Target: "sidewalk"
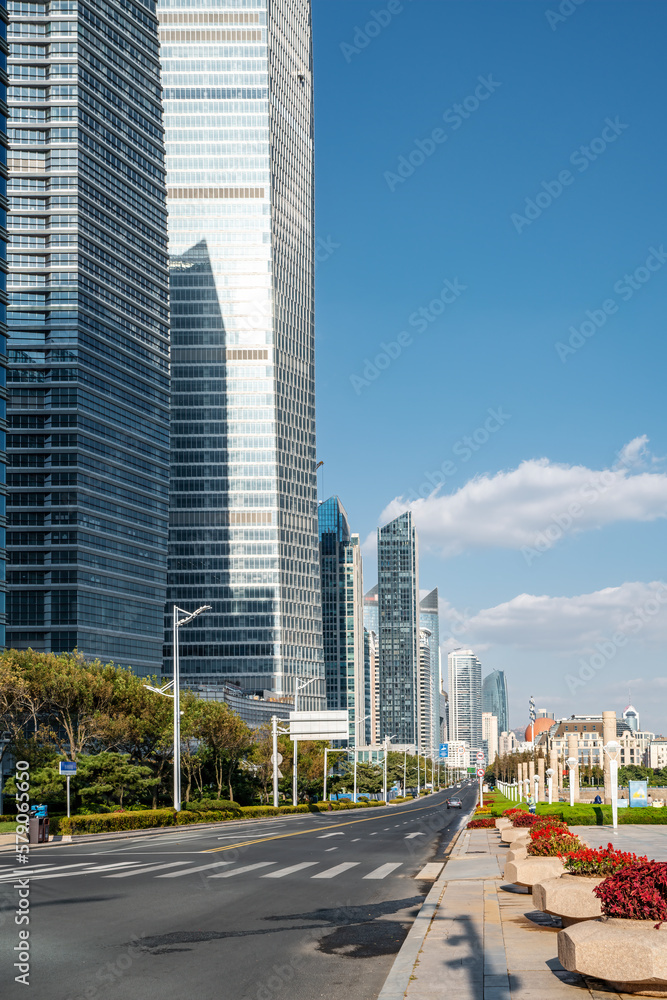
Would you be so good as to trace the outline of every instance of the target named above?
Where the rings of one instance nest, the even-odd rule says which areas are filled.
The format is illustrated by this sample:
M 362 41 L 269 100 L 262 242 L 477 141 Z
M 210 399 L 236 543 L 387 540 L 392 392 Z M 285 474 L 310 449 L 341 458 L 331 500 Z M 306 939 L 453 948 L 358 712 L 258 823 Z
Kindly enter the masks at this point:
M 534 909 L 529 891 L 503 882 L 502 874 L 506 850 L 495 830 L 464 830 L 407 938 L 378 1000 L 442 1000 L 448 996 L 460 1000 L 609 1000 L 620 997 L 626 1000 L 637 1000 L 628 994 L 619 994 L 602 982 L 565 971 L 557 960 L 557 937 L 561 921 Z M 619 846 L 658 859 L 667 858 L 667 828 L 625 827 L 612 837 L 611 828 L 583 827 L 574 830 L 593 847 L 611 841 Z

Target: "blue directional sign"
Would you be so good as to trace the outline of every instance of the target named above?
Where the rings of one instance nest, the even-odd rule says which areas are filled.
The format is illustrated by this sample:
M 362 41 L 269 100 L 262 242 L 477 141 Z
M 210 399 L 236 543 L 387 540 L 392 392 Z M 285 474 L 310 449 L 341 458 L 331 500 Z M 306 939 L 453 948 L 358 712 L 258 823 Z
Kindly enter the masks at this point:
M 440 758 L 448 758 L 448 743 L 441 743 L 439 749 L 439 754 Z
M 77 762 L 61 761 L 59 763 L 59 771 L 60 775 L 76 775 L 77 771 Z

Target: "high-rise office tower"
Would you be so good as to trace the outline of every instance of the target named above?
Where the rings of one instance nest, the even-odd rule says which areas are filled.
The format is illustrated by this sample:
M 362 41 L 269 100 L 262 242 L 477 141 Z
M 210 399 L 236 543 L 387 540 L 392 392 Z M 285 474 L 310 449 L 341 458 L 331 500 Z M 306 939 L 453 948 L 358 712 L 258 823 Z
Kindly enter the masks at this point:
M 433 713 L 432 652 L 431 645 L 433 637 L 429 630 L 420 627 L 418 683 L 417 726 L 418 735 L 417 741 L 421 751 L 427 754 L 435 745 L 433 727 Z
M 54 0 L 50 3 L 12 3 L 10 14 L 9 244 L 8 325 L 10 335 L 8 531 L 9 568 L 8 645 L 48 651 L 79 649 L 85 654 L 128 664 L 141 673 L 160 672 L 166 579 L 169 381 L 167 240 L 158 27 L 153 0 Z
M 6 443 L 7 355 L 6 296 L 6 232 L 0 232 L 0 648 L 4 647 L 6 642 L 6 513 Z M 7 28 L 8 18 L 6 0 L 0 0 L 0 147 L 5 148 L 7 144 L 6 117 L 7 109 L 2 98 L 8 82 L 7 69 Z M 0 219 L 6 218 L 7 200 L 7 169 L 5 157 L 0 158 L 0 193 Z
M 428 739 L 428 746 L 435 748 L 439 742 L 440 728 L 440 690 L 441 686 L 440 669 L 439 613 L 438 606 L 438 591 L 436 587 L 420 601 L 420 628 L 428 631 L 430 635 L 429 642 L 429 647 L 431 654 L 431 663 L 430 672 L 431 690 L 430 697 L 431 715 L 429 725 L 430 731 Z
M 480 749 L 482 745 L 482 697 L 481 666 L 480 662 L 471 650 L 456 650 L 448 654 L 449 704 L 449 740 L 465 741 L 471 749 Z
M 205 602 L 213 608 L 181 631 L 181 681 L 237 681 L 247 690 L 270 690 L 287 696 L 294 692 L 297 679 L 314 679 L 299 696 L 299 709 L 323 709 L 326 703 L 321 626 L 315 452 L 313 280 L 313 126 L 310 0 L 159 0 L 165 111 L 172 315 L 172 462 L 170 496 L 170 560 L 168 600 L 188 609 Z M 164 669 L 171 672 L 171 632 L 167 629 Z
M 635 732 L 639 731 L 639 716 L 637 710 L 631 705 L 629 705 L 623 710 L 622 717 L 628 725 L 631 731 Z
M 364 594 L 364 626 L 370 632 L 374 632 L 377 636 L 379 633 L 378 591 L 377 584 Z
M 418 675 L 420 655 L 419 638 L 419 612 L 418 545 L 416 531 L 413 526 L 411 512 L 406 512 L 378 530 L 378 568 L 380 721 L 380 740 L 390 739 L 400 744 L 415 745 L 418 738 Z
M 379 743 L 380 719 L 379 653 L 378 636 L 376 632 L 370 631 L 364 626 L 365 646 L 365 656 L 367 663 L 366 669 L 368 690 L 368 700 L 366 712 L 370 717 L 366 726 L 367 741 L 370 745 Z
M 492 713 L 498 720 L 498 733 L 509 732 L 509 716 L 507 683 L 504 671 L 495 670 L 484 678 L 482 688 L 482 711 Z
M 324 661 L 326 674 L 327 709 L 348 709 L 349 715 L 351 745 L 366 745 L 366 666 L 366 655 L 363 620 L 363 592 L 362 563 L 358 535 L 350 532 L 346 511 L 336 495 L 321 504 L 318 508 Z

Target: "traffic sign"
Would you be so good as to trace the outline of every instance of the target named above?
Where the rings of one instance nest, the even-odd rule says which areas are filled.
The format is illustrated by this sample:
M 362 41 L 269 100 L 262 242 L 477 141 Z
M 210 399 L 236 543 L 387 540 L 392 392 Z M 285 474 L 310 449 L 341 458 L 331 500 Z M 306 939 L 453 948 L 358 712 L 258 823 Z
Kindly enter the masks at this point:
M 59 775 L 76 775 L 77 771 L 77 763 L 68 761 L 59 761 Z
M 279 766 L 283 761 L 283 757 L 282 754 L 278 753 L 277 755 L 271 755 L 270 760 L 271 764 L 276 764 L 276 762 Z
M 485 773 L 484 769 L 482 768 L 478 768 L 476 772 L 477 776 L 479 777 L 483 777 Z
M 483 751 L 479 750 L 476 754 L 476 759 L 479 761 L 483 761 L 485 756 Z
M 448 754 L 449 748 L 447 743 L 441 743 L 439 747 L 439 754 L 440 758 L 448 758 Z

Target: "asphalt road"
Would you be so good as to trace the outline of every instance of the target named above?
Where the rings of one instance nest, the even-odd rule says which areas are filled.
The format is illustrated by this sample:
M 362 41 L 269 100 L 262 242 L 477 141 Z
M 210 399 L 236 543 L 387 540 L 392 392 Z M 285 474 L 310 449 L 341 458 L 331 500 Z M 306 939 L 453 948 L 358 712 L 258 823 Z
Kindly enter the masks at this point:
M 394 807 L 220 825 L 208 830 L 189 829 L 104 842 L 49 845 L 35 849 L 18 877 L 29 877 L 30 989 L 14 981 L 20 927 L 13 921 L 19 902 L 14 851 L 0 854 L 0 995 L 6 1000 L 27 995 L 37 1000 L 285 1000 L 375 1000 L 434 876 L 424 866 L 440 860 L 476 798 L 471 786 L 462 792 L 464 811 L 445 809 L 446 792 Z

